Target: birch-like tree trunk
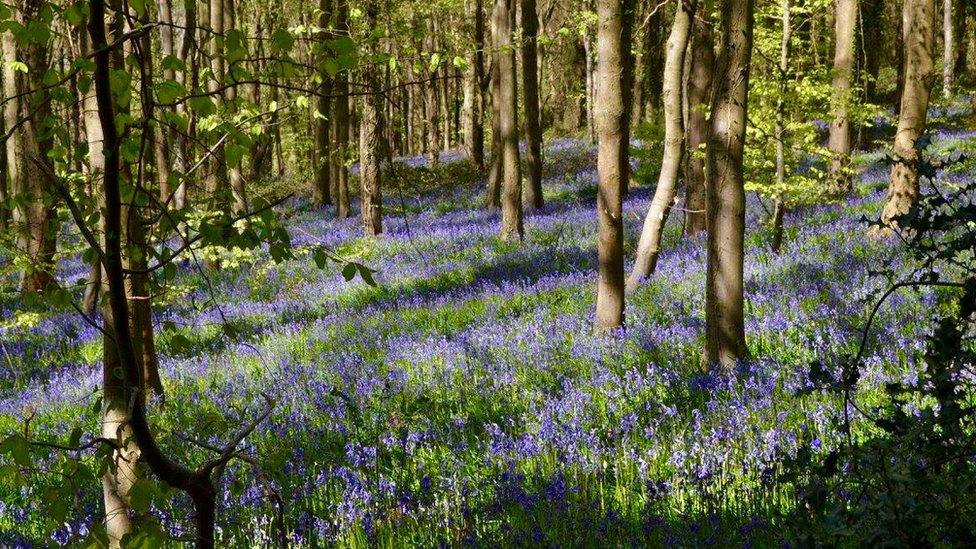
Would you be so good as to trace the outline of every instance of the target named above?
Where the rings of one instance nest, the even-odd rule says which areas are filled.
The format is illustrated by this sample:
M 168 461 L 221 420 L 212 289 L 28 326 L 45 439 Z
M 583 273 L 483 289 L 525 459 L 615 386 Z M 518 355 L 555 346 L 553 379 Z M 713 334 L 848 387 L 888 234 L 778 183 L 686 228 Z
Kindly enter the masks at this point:
M 955 58 L 956 40 L 954 36 L 954 24 L 953 19 L 954 13 L 954 0 L 943 0 L 943 96 L 948 99 L 952 96 L 954 80 Z M 957 17 L 964 17 L 965 13 L 957 15 Z
M 681 167 L 684 150 L 684 122 L 682 114 L 683 71 L 685 64 L 685 55 L 691 31 L 692 22 L 696 10 L 697 0 L 679 0 L 667 46 L 663 91 L 665 130 L 663 158 L 656 189 L 643 225 L 633 269 L 627 281 L 627 287 L 632 290 L 645 278 L 654 272 L 660 252 L 661 241 L 665 225 L 676 196 L 678 175 Z

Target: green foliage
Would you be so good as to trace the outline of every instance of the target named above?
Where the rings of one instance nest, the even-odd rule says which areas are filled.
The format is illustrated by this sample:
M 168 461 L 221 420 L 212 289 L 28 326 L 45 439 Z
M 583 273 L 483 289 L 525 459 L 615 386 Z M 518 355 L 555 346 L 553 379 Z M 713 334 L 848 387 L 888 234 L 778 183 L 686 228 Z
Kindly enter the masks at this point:
M 976 539 L 976 469 L 972 459 L 976 452 L 976 387 L 971 369 L 976 360 L 976 241 L 974 234 L 976 183 L 971 181 L 938 183 L 939 167 L 923 157 L 918 169 L 932 186 L 911 211 L 897 219 L 898 233 L 917 268 L 910 278 L 892 284 L 874 306 L 879 309 L 897 291 L 928 286 L 939 289 L 930 321 L 934 327 L 926 338 L 924 365 L 913 378 L 886 384 L 886 398 L 857 405 L 852 396 L 865 365 L 860 353 L 846 361 L 841 379 L 835 381 L 820 362 L 814 363 L 810 377 L 822 390 L 840 395 L 868 421 L 870 428 L 856 430 L 844 446 L 818 461 L 810 451 L 801 452 L 790 468 L 790 480 L 805 479 L 803 511 L 797 513 L 794 535 L 801 544 L 857 545 L 966 546 Z M 927 137 L 918 142 L 921 156 L 928 141 Z M 851 433 L 849 420 L 841 428 Z M 863 337 L 872 327 L 870 316 Z

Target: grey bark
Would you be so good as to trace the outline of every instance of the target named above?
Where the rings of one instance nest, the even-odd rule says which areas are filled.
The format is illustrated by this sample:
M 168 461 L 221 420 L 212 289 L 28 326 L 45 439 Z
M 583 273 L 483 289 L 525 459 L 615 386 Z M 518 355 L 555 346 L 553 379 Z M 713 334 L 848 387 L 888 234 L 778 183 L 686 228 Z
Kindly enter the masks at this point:
M 667 46 L 663 91 L 665 126 L 665 137 L 662 164 L 654 196 L 644 221 L 633 269 L 627 281 L 627 286 L 631 291 L 645 278 L 654 272 L 659 255 L 664 228 L 677 193 L 677 182 L 684 151 L 684 125 L 682 113 L 683 71 L 685 64 L 685 55 L 691 31 L 692 22 L 696 9 L 697 0 L 680 0 L 677 5 L 672 27 Z
M 624 190 L 629 174 L 629 122 L 630 83 L 627 68 L 634 4 L 632 0 L 597 0 L 598 23 L 597 54 L 598 72 L 601 82 L 597 89 L 596 114 L 598 141 L 597 173 L 598 177 L 597 208 L 598 226 L 598 272 L 595 329 L 598 333 L 611 330 L 623 324 L 625 303 L 624 298 L 625 288 L 623 254 L 623 212 L 622 205 Z
M 743 284 L 745 205 L 743 162 L 752 43 L 754 7 L 753 0 L 726 0 L 722 9 L 723 47 L 717 63 L 715 90 L 712 105 L 712 132 L 708 147 L 708 261 L 706 281 L 706 358 L 709 368 L 715 364 L 729 369 L 748 354 L 744 335 Z

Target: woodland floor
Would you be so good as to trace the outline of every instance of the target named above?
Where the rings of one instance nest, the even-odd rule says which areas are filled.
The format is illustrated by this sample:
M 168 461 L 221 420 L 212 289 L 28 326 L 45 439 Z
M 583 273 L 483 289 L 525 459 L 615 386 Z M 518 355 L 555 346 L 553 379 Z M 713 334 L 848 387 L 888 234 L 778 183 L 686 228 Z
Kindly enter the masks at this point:
M 794 508 L 797 486 L 782 477 L 790 458 L 807 449 L 822 457 L 838 444 L 843 402 L 835 396 L 808 391 L 810 362 L 853 352 L 874 295 L 889 282 L 870 271 L 911 268 L 892 244 L 868 239 L 862 216 L 877 216 L 889 172 L 881 152 L 860 154 L 856 195 L 844 204 L 805 208 L 789 214 L 783 253 L 771 254 L 764 205 L 751 194 L 747 212 L 746 333 L 755 361 L 729 374 L 701 375 L 705 256 L 702 239 L 680 237 L 681 212 L 671 215 L 657 274 L 628 298 L 626 328 L 606 338 L 592 335 L 596 248 L 594 148 L 586 142 L 560 138 L 545 148 L 545 210 L 528 215 L 524 245 L 501 243 L 498 214 L 484 211 L 482 186 L 457 162 L 430 171 L 416 158 L 386 195 L 386 235 L 373 241 L 362 237 L 359 219 L 339 220 L 298 200 L 282 207 L 293 242 L 305 256 L 276 266 L 264 252 L 236 252 L 206 281 L 189 264 L 182 267 L 172 292 L 157 299 L 156 320 L 167 402 L 151 411 L 165 445 L 198 462 L 206 457 L 175 434 L 217 444 L 261 407 L 260 391 L 271 393 L 279 405 L 246 444 L 264 470 L 263 482 L 237 464 L 228 470 L 228 494 L 221 504 L 221 546 L 253 546 L 270 539 L 274 509 L 267 494 L 272 489 L 283 498 L 288 535 L 299 544 L 382 545 L 493 544 L 586 545 L 778 540 L 777 523 Z M 96 433 L 101 335 L 72 312 L 37 308 L 30 314 L 12 293 L 0 293 L 0 433 L 19 428 L 26 409 L 34 410 L 33 429 L 63 436 L 79 421 Z M 888 379 L 911 379 L 918 366 L 933 295 L 906 291 L 889 300 L 875 323 L 857 398 L 870 403 Z M 30 504 L 43 494 L 0 486 L 0 545 L 52 542 L 33 538 L 42 518 Z M 76 540 L 101 519 L 100 485 L 94 481 L 82 492 L 55 542 Z M 336 268 L 316 269 L 310 250 L 320 244 L 376 270 L 377 287 L 346 281 Z M 976 150 L 976 132 L 959 128 L 955 117 L 934 112 L 933 155 Z M 628 257 L 653 189 L 634 188 L 625 201 Z M 156 509 L 173 532 L 186 526 L 184 501 L 158 501 Z M 61 260 L 61 279 L 70 284 L 88 275 L 77 246 Z M 0 275 L 12 269 L 0 248 Z

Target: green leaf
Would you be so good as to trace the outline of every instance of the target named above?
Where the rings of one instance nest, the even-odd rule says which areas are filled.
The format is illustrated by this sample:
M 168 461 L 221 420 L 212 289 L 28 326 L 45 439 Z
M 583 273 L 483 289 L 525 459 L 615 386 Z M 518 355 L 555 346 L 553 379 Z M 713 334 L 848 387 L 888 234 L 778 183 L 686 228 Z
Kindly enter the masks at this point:
M 164 104 L 171 104 L 177 99 L 185 95 L 186 91 L 185 87 L 179 82 L 172 80 L 161 80 L 154 85 L 155 90 L 158 102 Z
M 278 53 L 286 53 L 290 51 L 294 45 L 295 39 L 290 32 L 285 29 L 279 29 L 272 34 L 272 47 Z
M 434 72 L 437 68 L 439 64 L 441 59 L 441 54 L 438 52 L 434 52 L 431 57 L 428 69 L 430 72 Z
M 153 494 L 155 490 L 153 484 L 148 480 L 144 478 L 140 478 L 131 487 L 129 493 L 130 504 L 133 510 L 139 513 L 146 513 L 151 503 Z
M 316 265 L 320 269 L 324 269 L 328 262 L 329 257 L 325 250 L 321 248 L 316 248 L 313 254 L 313 259 Z
M 145 15 L 146 5 L 145 0 L 129 0 L 128 4 L 135 12 L 137 16 L 142 17 Z
M 76 27 L 82 26 L 86 17 L 88 7 L 87 3 L 73 3 L 65 9 L 63 13 L 65 18 L 71 26 Z
M 357 264 L 357 266 L 360 276 L 368 286 L 375 287 L 378 285 L 372 275 L 375 271 L 361 264 Z
M 82 434 L 81 426 L 76 426 L 69 435 L 68 446 L 73 447 L 79 447 Z
M 164 70 L 185 71 L 186 67 L 185 63 L 178 57 L 175 55 L 171 54 L 166 56 L 161 60 L 160 65 Z
M 358 269 L 355 263 L 347 263 L 342 270 L 342 274 L 344 278 L 347 282 L 352 281 L 356 274 Z
M 30 443 L 19 433 L 10 436 L 0 444 L 0 453 L 4 453 L 9 454 L 16 464 L 26 467 L 30 466 Z

